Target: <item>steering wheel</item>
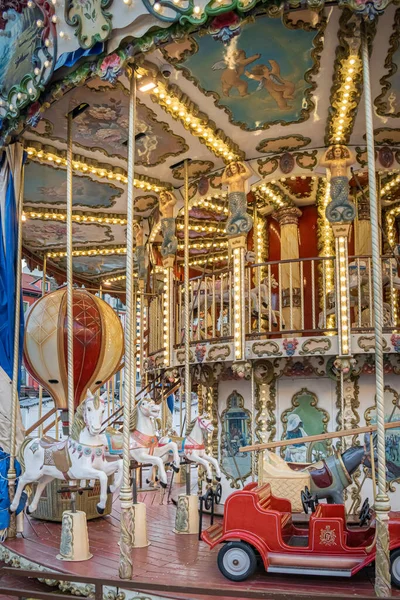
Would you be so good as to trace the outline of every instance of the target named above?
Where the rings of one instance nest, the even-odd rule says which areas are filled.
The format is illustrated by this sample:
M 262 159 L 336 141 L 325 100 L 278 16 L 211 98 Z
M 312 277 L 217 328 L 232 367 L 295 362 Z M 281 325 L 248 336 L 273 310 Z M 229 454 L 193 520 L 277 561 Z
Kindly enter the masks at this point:
M 371 511 L 368 498 L 367 497 L 364 501 L 359 514 L 359 526 L 361 527 L 368 523 L 370 521 L 371 517 Z
M 312 496 L 309 490 L 308 486 L 305 486 L 305 489 L 301 491 L 301 498 L 303 509 L 306 514 L 308 514 L 309 510 L 311 508 L 311 512 L 315 512 L 316 508 L 317 503 L 318 505 L 318 500 Z

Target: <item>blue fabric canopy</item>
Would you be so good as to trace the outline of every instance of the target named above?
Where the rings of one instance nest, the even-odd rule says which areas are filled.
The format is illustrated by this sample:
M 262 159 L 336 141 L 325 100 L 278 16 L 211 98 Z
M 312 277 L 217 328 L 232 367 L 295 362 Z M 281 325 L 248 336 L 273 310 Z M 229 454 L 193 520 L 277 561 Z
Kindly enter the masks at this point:
M 175 398 L 174 394 L 172 394 L 167 397 L 167 405 L 171 413 L 173 413 L 174 408 L 174 404 Z
M 5 201 L 0 204 L 0 230 L 1 234 L 0 245 L 0 365 L 12 380 L 13 371 L 13 361 L 15 310 L 15 296 L 16 280 L 18 231 L 16 202 L 13 177 L 10 170 L 8 170 L 8 179 L 6 183 L 6 192 Z M 23 345 L 24 325 L 23 303 L 21 298 L 19 361 L 21 366 Z M 0 165 L 0 169 L 7 169 L 6 157 L 4 152 Z
M 80 48 L 72 52 L 68 52 L 61 54 L 58 58 L 55 66 L 55 70 L 56 70 L 64 66 L 71 67 L 83 57 L 88 56 L 97 55 L 101 54 L 104 50 L 104 44 L 101 42 L 97 42 L 92 48 L 85 50 Z
M 7 529 L 10 523 L 10 517 L 9 508 L 10 504 L 9 499 L 7 474 L 10 466 L 10 458 L 8 454 L 0 450 L 0 531 Z M 17 515 L 24 508 L 27 498 L 27 494 L 24 492 L 21 497 L 21 499 L 17 511 Z M 18 478 L 22 472 L 18 461 L 15 461 L 15 467 Z

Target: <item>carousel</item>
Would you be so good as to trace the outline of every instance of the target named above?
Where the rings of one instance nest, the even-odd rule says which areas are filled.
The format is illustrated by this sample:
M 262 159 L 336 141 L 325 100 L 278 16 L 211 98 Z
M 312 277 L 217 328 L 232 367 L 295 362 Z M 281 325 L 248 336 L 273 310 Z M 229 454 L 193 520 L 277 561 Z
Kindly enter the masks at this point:
M 18 595 L 6 577 L 19 577 L 24 591 L 34 578 L 55 592 L 101 598 L 263 598 L 283 594 L 326 595 L 327 584 L 337 597 L 400 597 L 400 392 L 400 141 L 399 8 L 388 0 L 289 1 L 229 0 L 0 0 L 0 415 L 0 592 Z M 20 401 L 22 365 L 35 383 L 39 418 L 22 422 Z M 41 296 L 24 312 L 22 261 L 41 285 Z

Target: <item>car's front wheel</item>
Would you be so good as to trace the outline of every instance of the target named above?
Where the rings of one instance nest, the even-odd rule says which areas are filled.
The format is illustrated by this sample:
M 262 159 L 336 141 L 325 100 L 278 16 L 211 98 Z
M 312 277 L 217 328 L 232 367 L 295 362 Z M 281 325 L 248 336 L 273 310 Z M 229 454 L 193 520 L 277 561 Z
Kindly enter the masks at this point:
M 400 588 L 400 547 L 391 553 L 390 565 L 390 569 L 392 584 Z
M 244 542 L 239 541 L 235 542 L 229 542 L 224 545 L 219 552 L 218 557 L 218 566 L 222 574 L 227 578 L 233 581 L 243 581 L 253 574 L 257 566 L 257 560 L 256 553 L 250 545 Z

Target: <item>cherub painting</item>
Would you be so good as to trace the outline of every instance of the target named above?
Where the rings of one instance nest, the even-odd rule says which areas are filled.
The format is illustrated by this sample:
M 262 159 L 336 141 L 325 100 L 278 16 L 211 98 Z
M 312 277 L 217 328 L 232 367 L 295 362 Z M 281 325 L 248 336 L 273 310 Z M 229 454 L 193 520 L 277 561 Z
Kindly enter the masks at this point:
M 225 45 L 217 42 L 212 35 L 200 35 L 196 33 L 190 36 L 191 46 L 174 65 L 203 92 L 213 98 L 215 104 L 226 112 L 231 122 L 247 131 L 253 131 L 265 128 L 272 123 L 288 124 L 304 121 L 314 106 L 312 99 L 320 53 L 316 48 L 322 46 L 319 42 L 322 35 L 322 22 L 314 28 L 298 21 L 294 30 L 279 19 L 261 17 L 254 21 L 246 20 L 240 24 L 240 32 Z
M 229 97 L 231 90 L 237 88 L 240 97 L 244 97 L 248 95 L 248 81 L 241 79 L 246 67 L 247 66 L 260 58 L 261 54 L 255 54 L 249 57 L 246 57 L 246 52 L 242 49 L 233 51 L 229 57 L 228 56 L 223 60 L 219 61 L 212 66 L 212 70 L 223 70 L 221 77 L 221 83 L 223 95 Z
M 291 107 L 286 100 L 293 100 L 294 98 L 295 84 L 288 80 L 281 77 L 280 72 L 280 67 L 276 60 L 269 59 L 269 63 L 271 67 L 270 69 L 265 65 L 256 65 L 249 71 L 244 71 L 247 78 L 259 81 L 259 84 L 257 90 L 266 89 L 277 104 L 278 108 L 284 110 Z

